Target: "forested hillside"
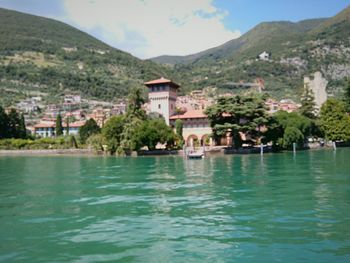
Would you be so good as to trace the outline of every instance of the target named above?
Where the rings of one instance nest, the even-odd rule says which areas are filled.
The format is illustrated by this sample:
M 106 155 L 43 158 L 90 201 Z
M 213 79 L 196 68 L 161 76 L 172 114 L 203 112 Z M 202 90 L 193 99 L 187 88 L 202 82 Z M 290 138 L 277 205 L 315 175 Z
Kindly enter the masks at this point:
M 209 86 L 236 92 L 243 90 L 238 86 L 233 86 L 229 83 L 246 82 L 253 82 L 258 78 L 262 78 L 265 82 L 265 90 L 276 97 L 292 97 L 297 99 L 303 85 L 303 77 L 320 70 L 329 82 L 328 93 L 339 97 L 343 89 L 345 78 L 350 75 L 350 6 L 336 16 L 328 19 L 314 19 L 302 21 L 297 23 L 287 22 L 266 22 L 260 24 L 239 38 L 230 41 L 218 47 L 188 56 L 163 56 L 152 59 L 157 62 L 172 65 L 176 73 L 180 74 L 191 89 L 204 88 Z M 256 57 L 264 51 L 270 54 L 269 60 L 260 60 Z
M 101 99 L 110 101 L 125 96 L 131 87 L 143 84 L 143 82 L 162 75 L 172 77 L 171 72 L 164 67 L 153 62 L 138 59 L 129 54 L 111 47 L 87 34 L 61 22 L 41 17 L 21 13 L 0 8 L 0 93 L 2 100 L 8 102 L 24 96 L 28 92 L 43 92 L 49 94 L 54 98 L 68 92 L 79 93 L 85 97 Z M 6 99 L 1 95 L 6 94 Z
M 263 78 L 266 92 L 277 98 L 290 97 L 298 100 L 302 90 L 304 76 L 321 71 L 328 81 L 328 93 L 337 96 L 342 94 L 345 79 L 350 76 L 350 6 L 333 18 L 305 20 L 297 23 L 287 22 L 266 22 L 260 24 L 239 38 L 230 41 L 218 47 L 188 56 L 164 56 L 153 59 L 158 63 L 138 59 L 129 54 L 111 47 L 87 34 L 68 25 L 54 20 L 0 8 L 0 104 L 7 106 L 31 94 L 44 93 L 49 100 L 55 100 L 66 93 L 77 93 L 86 98 L 94 98 L 109 101 L 124 97 L 132 86 L 140 86 L 145 81 L 163 76 L 181 84 L 183 93 L 195 89 L 214 87 L 220 92 L 231 91 L 235 93 L 245 91 L 244 87 L 231 83 L 251 83 Z M 258 55 L 265 51 L 271 55 L 267 60 L 256 59 Z

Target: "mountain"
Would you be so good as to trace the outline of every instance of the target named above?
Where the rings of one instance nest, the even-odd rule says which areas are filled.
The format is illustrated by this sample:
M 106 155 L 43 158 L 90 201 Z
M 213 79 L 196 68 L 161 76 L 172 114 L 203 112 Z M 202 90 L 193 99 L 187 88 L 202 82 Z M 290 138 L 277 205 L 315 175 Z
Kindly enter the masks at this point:
M 247 33 L 220 46 L 188 56 L 163 56 L 151 59 L 157 63 L 170 64 L 176 73 L 180 75 L 184 83 L 188 83 L 186 89 L 201 89 L 207 87 L 215 87 L 224 91 L 229 90 L 239 92 L 244 89 L 236 85 L 230 85 L 230 83 L 247 82 L 253 82 L 258 78 L 264 79 L 266 91 L 272 95 L 280 98 L 288 96 L 297 99 L 302 90 L 303 84 L 303 77 L 317 71 L 321 71 L 328 81 L 328 93 L 338 96 L 341 92 L 345 78 L 350 76 L 350 6 L 334 17 L 326 19 L 316 19 L 306 20 L 295 23 L 283 21 L 277 22 L 265 22 L 258 25 Z M 264 51 L 270 54 L 269 60 L 260 60 L 256 57 Z
M 233 55 L 236 55 L 252 48 L 255 49 L 259 49 L 262 53 L 267 46 L 279 44 L 287 37 L 293 39 L 300 37 L 302 33 L 308 32 L 317 27 L 323 22 L 328 19 L 310 19 L 295 23 L 283 21 L 277 22 L 265 22 L 261 23 L 251 30 L 239 38 L 231 40 L 220 46 L 194 54 L 186 56 L 161 56 L 153 58 L 150 60 L 160 63 L 173 65 L 176 64 L 189 64 L 208 57 L 212 57 L 216 59 L 223 59 Z M 259 52 L 254 49 L 254 53 Z
M 127 53 L 111 47 L 89 35 L 66 24 L 55 20 L 0 8 L 0 105 L 5 99 L 7 104 L 23 97 L 29 92 L 39 92 L 48 94 L 47 99 L 54 100 L 63 94 L 69 92 L 78 93 L 87 98 L 95 98 L 109 101 L 126 95 L 131 87 L 139 85 L 150 79 L 165 76 L 172 77 L 171 72 L 167 68 L 150 61 L 145 61 L 138 59 Z
M 220 92 L 230 91 L 236 93 L 245 91 L 244 85 L 237 85 L 238 82 L 250 83 L 262 78 L 265 84 L 265 91 L 277 98 L 289 97 L 297 99 L 302 90 L 304 77 L 320 70 L 328 81 L 328 94 L 341 96 L 345 79 L 350 76 L 350 6 L 334 17 L 323 19 L 312 19 L 295 23 L 282 21 L 261 23 L 238 39 L 234 39 L 220 46 L 188 56 L 164 56 L 144 61 L 134 57 L 127 53 L 111 47 L 89 35 L 66 24 L 54 20 L 0 8 L 0 105 L 8 106 L 32 94 L 46 94 L 45 99 L 49 102 L 58 102 L 63 95 L 68 93 L 79 94 L 86 98 L 91 98 L 109 101 L 126 96 L 131 87 L 140 85 L 147 80 L 164 76 L 182 84 L 182 92 L 210 87 L 214 87 Z M 257 59 L 258 55 L 265 51 L 271 55 L 268 60 Z

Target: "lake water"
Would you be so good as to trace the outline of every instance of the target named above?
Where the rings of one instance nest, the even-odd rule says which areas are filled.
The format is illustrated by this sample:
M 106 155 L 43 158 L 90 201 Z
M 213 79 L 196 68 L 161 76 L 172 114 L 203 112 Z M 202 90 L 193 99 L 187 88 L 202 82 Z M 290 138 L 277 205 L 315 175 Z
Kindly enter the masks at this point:
M 294 158 L 292 153 L 267 154 L 262 158 L 258 155 L 243 155 L 212 157 L 201 160 L 186 160 L 181 157 L 152 157 L 130 158 L 62 156 L 52 157 L 0 157 L 0 262 L 224 262 L 350 262 L 350 149 L 339 149 L 335 151 L 326 150 L 298 152 Z

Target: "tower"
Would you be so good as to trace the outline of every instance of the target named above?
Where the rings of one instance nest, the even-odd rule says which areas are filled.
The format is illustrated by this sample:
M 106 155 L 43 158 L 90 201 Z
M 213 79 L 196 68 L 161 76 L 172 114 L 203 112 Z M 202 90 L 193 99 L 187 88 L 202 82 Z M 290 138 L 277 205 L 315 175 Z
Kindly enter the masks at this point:
M 177 96 L 177 90 L 179 87 L 179 85 L 169 80 L 162 77 L 162 78 L 144 83 L 149 89 L 149 98 L 151 106 L 151 112 L 156 112 L 162 115 L 165 119 L 168 126 L 169 124 L 169 119 L 175 112 L 175 107 Z

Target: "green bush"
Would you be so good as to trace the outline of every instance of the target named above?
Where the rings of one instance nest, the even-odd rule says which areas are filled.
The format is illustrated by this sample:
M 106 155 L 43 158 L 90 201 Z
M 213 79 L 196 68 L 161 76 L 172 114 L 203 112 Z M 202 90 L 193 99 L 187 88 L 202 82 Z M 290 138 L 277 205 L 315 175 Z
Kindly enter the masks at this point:
M 285 130 L 283 138 L 283 144 L 284 148 L 289 149 L 292 147 L 293 143 L 296 143 L 298 148 L 302 148 L 303 146 L 304 140 L 304 136 L 300 130 L 298 128 L 294 127 L 287 127 Z
M 1 139 L 0 142 L 0 149 L 3 150 L 10 150 L 29 149 L 33 150 L 44 149 L 62 149 L 77 148 L 77 145 L 74 137 L 74 140 L 71 135 L 67 137 L 49 138 L 43 138 L 34 140 L 28 139 Z

